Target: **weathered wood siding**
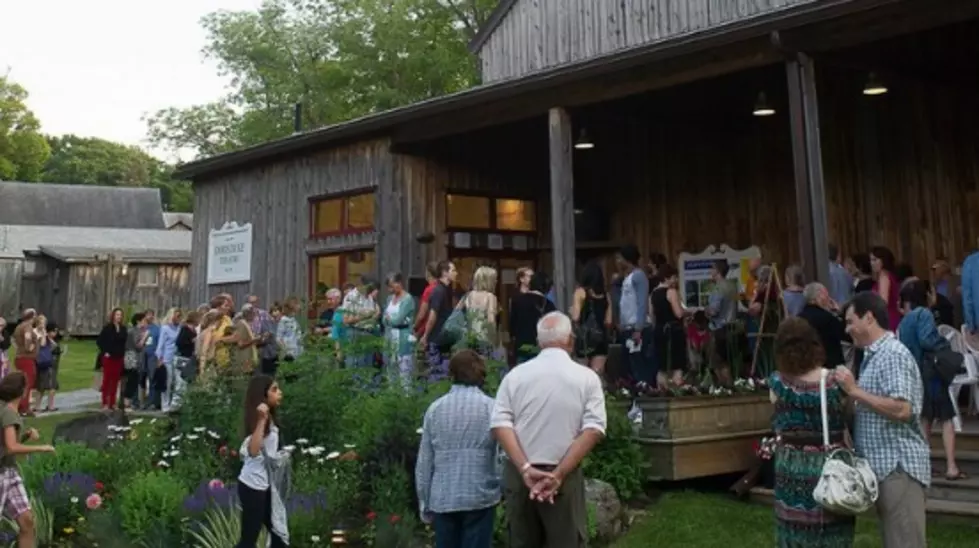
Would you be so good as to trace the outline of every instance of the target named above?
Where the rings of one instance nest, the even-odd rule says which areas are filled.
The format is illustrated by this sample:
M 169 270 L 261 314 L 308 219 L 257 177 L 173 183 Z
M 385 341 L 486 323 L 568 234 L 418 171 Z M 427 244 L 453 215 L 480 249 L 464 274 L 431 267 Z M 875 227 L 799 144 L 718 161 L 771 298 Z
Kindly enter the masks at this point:
M 23 260 L 15 258 L 5 259 L 0 259 L 0 316 L 9 320 L 13 318 L 18 314 L 21 301 L 21 281 L 23 265 Z
M 401 229 L 390 247 L 399 249 L 400 270 L 407 276 L 422 277 L 429 261 L 446 259 L 447 255 L 446 214 L 446 194 L 454 192 L 531 200 L 535 201 L 539 237 L 544 245 L 549 243 L 550 226 L 547 161 L 547 120 L 541 119 L 521 126 L 521 139 L 499 138 L 493 130 L 459 139 L 450 139 L 436 146 L 429 157 L 402 155 L 396 157 L 396 186 L 401 206 Z M 425 233 L 435 234 L 435 241 L 430 244 L 419 244 L 416 237 Z
M 199 303 L 190 299 L 190 265 L 131 265 L 124 275 L 121 264 L 113 267 L 112 301 L 105 303 L 106 264 L 72 264 L 60 266 L 61 270 L 67 272 L 67 287 L 56 294 L 63 296 L 67 316 L 61 321 L 57 319 L 72 335 L 79 336 L 97 335 L 105 323 L 110 309 L 117 307 L 134 311 L 153 309 L 160 315 L 169 307 L 195 308 Z M 138 268 L 157 268 L 157 286 L 138 286 Z
M 979 245 L 979 107 L 975 100 L 975 88 L 950 86 L 911 80 L 890 83 L 887 96 L 866 97 L 854 92 L 863 85 L 865 74 L 836 72 L 820 79 L 822 137 L 830 238 L 846 251 L 865 250 L 870 246 L 883 245 L 891 249 L 900 262 L 910 262 L 916 275 L 927 276 L 935 259 L 942 255 L 957 265 Z
M 309 200 L 317 196 L 373 189 L 381 196 L 392 196 L 393 161 L 386 140 L 374 140 L 284 159 L 195 183 L 195 198 L 191 278 L 193 282 L 192 302 L 199 303 L 220 292 L 231 293 L 239 303 L 247 294 L 257 294 L 265 304 L 291 295 L 308 296 L 308 255 L 359 248 L 375 248 L 379 234 L 392 214 L 394 203 L 389 200 L 379 200 L 375 209 L 375 231 L 365 234 L 309 239 Z M 209 232 L 231 221 L 253 224 L 251 281 L 246 283 L 207 285 L 207 254 Z M 379 273 L 388 269 L 388 264 L 378 264 Z
M 625 49 L 661 41 L 808 3 L 816 0 L 518 0 L 479 51 L 483 81 L 490 82 L 514 78 L 559 65 L 584 61 Z

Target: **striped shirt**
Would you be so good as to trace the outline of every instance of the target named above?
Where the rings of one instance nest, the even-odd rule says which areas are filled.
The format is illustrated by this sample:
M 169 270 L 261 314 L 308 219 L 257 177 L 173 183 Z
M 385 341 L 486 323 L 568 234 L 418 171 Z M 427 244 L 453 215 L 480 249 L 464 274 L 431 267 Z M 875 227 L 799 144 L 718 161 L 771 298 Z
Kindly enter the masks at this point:
M 857 402 L 854 441 L 856 452 L 869 460 L 871 467 L 881 482 L 899 467 L 913 478 L 926 487 L 930 484 L 931 471 L 930 450 L 919 426 L 923 403 L 923 387 L 918 367 L 912 354 L 892 333 L 888 333 L 866 348 L 858 382 L 861 389 L 873 395 L 906 401 L 911 404 L 911 417 L 906 421 L 898 422 L 877 413 L 867 406 Z
M 491 435 L 490 422 L 494 401 L 477 387 L 453 385 L 449 392 L 432 403 L 425 414 L 419 451 L 415 472 L 416 488 L 421 513 L 444 513 L 484 509 L 495 505 L 501 500 L 499 447 Z

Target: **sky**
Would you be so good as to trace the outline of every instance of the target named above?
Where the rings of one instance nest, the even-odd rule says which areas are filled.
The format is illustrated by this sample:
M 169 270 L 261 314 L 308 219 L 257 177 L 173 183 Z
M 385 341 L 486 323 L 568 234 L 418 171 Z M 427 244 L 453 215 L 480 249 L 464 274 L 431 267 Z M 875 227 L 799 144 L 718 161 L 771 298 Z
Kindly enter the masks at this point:
M 220 76 L 215 63 L 205 60 L 201 52 L 207 38 L 199 22 L 202 16 L 217 10 L 246 10 L 258 8 L 262 0 L 169 0 L 165 2 L 142 0 L 48 0 L 44 1 L 0 0 L 0 75 L 9 72 L 9 78 L 26 88 L 30 95 L 26 103 L 40 120 L 45 133 L 90 136 L 141 146 L 162 159 L 171 160 L 164 152 L 149 149 L 143 116 L 170 106 L 183 107 L 213 101 L 225 93 L 228 80 Z

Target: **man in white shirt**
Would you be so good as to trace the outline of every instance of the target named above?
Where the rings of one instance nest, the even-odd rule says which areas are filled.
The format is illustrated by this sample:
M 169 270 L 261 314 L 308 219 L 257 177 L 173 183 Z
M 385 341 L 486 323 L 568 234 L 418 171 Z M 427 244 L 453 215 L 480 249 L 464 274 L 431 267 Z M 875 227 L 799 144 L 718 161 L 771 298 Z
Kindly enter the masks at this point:
M 492 431 L 510 459 L 504 470 L 503 484 L 512 548 L 538 548 L 549 547 L 578 548 L 587 546 L 587 517 L 583 475 L 579 467 L 582 460 L 604 436 L 606 425 L 605 399 L 600 378 L 594 371 L 575 362 L 570 355 L 574 346 L 571 319 L 560 311 L 544 315 L 537 325 L 539 355 L 507 374 L 499 387 L 491 421 Z

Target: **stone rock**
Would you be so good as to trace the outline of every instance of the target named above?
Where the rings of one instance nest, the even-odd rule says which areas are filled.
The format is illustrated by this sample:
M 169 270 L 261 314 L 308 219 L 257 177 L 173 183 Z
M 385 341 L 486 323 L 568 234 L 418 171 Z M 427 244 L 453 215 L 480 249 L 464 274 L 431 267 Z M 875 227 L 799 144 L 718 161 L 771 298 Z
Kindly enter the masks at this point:
M 75 418 L 57 425 L 53 435 L 54 444 L 61 442 L 82 444 L 92 449 L 104 449 L 109 439 L 110 431 L 110 426 L 129 426 L 129 420 L 124 410 L 117 410 L 110 413 L 97 413 Z
M 623 532 L 625 515 L 623 506 L 611 484 L 595 479 L 585 479 L 586 503 L 589 507 L 594 508 L 597 533 L 600 540 L 610 541 L 616 538 Z

